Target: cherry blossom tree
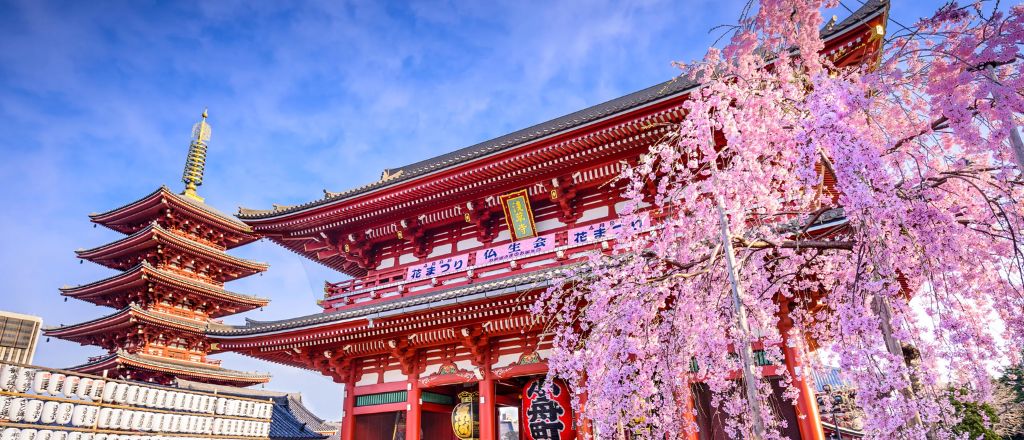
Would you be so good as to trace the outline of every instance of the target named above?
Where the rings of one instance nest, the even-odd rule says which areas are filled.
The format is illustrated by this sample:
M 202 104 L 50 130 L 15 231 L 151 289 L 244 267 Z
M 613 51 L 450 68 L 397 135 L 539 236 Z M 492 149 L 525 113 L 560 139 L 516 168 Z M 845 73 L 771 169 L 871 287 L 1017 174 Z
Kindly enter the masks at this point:
M 742 17 L 721 49 L 711 48 L 703 60 L 685 65 L 683 77 L 701 83 L 685 103 L 684 120 L 637 162 L 625 168 L 616 184 L 628 201 L 620 214 L 631 220 L 643 215 L 656 218 L 654 230 L 620 235 L 611 252 L 595 252 L 579 265 L 563 271 L 534 308 L 553 317 L 550 374 L 579 385 L 587 400 L 573 402 L 601 438 L 677 438 L 698 428 L 687 418 L 695 382 L 709 391 L 712 406 L 726 413 L 728 438 L 780 438 L 784 423 L 770 410 L 772 385 L 758 378 L 750 356 L 754 347 L 762 347 L 767 361 L 781 366 L 785 346 L 804 355 L 811 367 L 830 356 L 856 390 L 856 404 L 864 410 L 865 431 L 870 438 L 952 438 L 957 419 L 946 389 L 968 389 L 965 398 L 981 402 L 991 395 L 990 375 L 1001 365 L 1015 361 L 1024 341 L 1024 244 L 1021 240 L 1024 185 L 1013 147 L 1024 106 L 1021 45 L 1024 40 L 1024 7 L 985 3 L 944 5 L 930 18 L 908 26 L 890 22 L 871 36 L 879 50 L 863 63 L 842 67 L 824 50 L 822 9 L 837 5 L 813 1 L 763 0 Z M 798 398 L 797 382 L 808 379 L 805 369 L 782 374 L 787 399 Z

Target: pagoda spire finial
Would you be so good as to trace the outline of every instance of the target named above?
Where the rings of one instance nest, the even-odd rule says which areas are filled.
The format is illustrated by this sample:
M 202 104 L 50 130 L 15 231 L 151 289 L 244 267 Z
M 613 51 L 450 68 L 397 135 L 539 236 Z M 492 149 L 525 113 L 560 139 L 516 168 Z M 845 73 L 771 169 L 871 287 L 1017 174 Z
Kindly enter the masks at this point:
M 197 188 L 202 185 L 206 158 L 207 144 L 211 135 L 211 127 L 206 121 L 208 114 L 207 109 L 204 108 L 201 121 L 197 122 L 192 129 L 192 137 L 189 148 L 182 179 L 185 184 L 185 188 L 182 194 L 200 202 L 205 200 L 197 194 Z

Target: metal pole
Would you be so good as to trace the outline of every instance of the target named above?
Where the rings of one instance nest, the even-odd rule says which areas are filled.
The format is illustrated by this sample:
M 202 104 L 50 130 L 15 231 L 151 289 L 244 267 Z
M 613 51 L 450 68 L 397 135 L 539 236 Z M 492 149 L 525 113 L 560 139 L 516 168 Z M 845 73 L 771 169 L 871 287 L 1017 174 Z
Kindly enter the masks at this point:
M 730 236 L 728 220 L 724 208 L 724 204 L 720 195 L 716 195 L 718 212 L 720 220 L 723 249 L 731 286 L 732 296 L 738 325 L 742 335 L 741 347 L 736 347 L 739 353 L 741 362 L 747 402 L 750 409 L 751 420 L 753 427 L 752 436 L 754 440 L 761 440 L 765 434 L 757 389 L 757 374 L 754 364 L 746 309 L 741 300 L 741 287 L 738 281 L 735 264 L 735 256 Z

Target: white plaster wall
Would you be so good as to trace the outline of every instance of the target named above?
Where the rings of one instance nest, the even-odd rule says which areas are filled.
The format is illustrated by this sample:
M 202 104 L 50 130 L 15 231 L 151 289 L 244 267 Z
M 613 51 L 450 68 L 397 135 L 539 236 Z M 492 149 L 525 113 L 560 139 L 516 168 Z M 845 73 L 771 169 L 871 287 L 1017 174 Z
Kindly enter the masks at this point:
M 536 227 L 538 232 L 543 232 L 567 226 L 557 219 L 549 219 L 536 223 Z
M 376 269 L 376 270 L 380 270 L 389 268 L 394 266 L 395 264 L 394 259 L 393 257 L 389 257 L 381 261 L 381 262 Z
M 363 375 L 361 379 L 355 384 L 356 386 L 371 385 L 376 384 L 378 381 L 379 373 L 368 373 Z
M 435 374 L 440 370 L 441 364 L 432 364 L 427 366 L 421 376 L 422 377 L 426 377 Z
M 399 264 L 405 264 L 415 262 L 418 260 L 413 254 L 409 253 L 410 254 L 404 254 L 400 256 L 399 257 Z
M 428 258 L 448 254 L 452 252 L 452 245 L 450 244 L 441 245 L 435 246 L 431 253 L 428 256 Z
M 600 206 L 584 211 L 581 216 L 576 222 L 581 223 L 589 221 L 606 217 L 609 215 L 609 210 L 607 206 Z
M 499 357 L 492 366 L 497 367 L 503 367 L 508 366 L 518 361 L 518 360 L 521 355 L 520 353 L 516 353 L 512 354 L 503 354 L 499 356 Z
M 511 239 L 510 233 L 507 228 L 502 225 L 497 225 L 494 227 L 501 227 L 502 229 L 497 235 L 493 242 L 507 241 Z
M 461 369 L 469 371 L 474 371 L 475 367 L 470 360 L 459 360 L 461 361 L 456 361 L 455 364 L 459 369 Z
M 621 215 L 622 210 L 625 205 L 627 202 L 625 201 L 621 201 L 623 202 L 619 202 L 614 205 L 615 211 L 617 213 Z M 639 201 L 637 205 L 638 208 L 645 208 L 651 206 L 650 204 L 643 201 Z
M 457 250 L 461 251 L 461 250 L 478 247 L 482 246 L 481 242 L 475 238 L 471 238 L 462 240 L 457 243 Z
M 383 382 L 386 383 L 401 382 L 407 380 L 406 375 L 402 374 L 401 370 L 388 370 L 384 372 Z

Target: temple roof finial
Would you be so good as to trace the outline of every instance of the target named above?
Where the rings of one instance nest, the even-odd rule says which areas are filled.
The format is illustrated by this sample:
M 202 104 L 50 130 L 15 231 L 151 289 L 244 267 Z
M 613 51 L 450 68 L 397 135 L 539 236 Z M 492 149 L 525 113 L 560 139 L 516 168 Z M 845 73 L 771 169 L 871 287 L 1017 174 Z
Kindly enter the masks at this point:
M 212 129 L 206 121 L 208 113 L 205 107 L 202 116 L 202 120 L 196 123 L 192 129 L 192 136 L 183 174 L 182 180 L 185 184 L 185 188 L 182 194 L 200 202 L 205 200 L 196 193 L 197 188 L 202 185 L 206 158 L 207 144 L 210 138 Z

